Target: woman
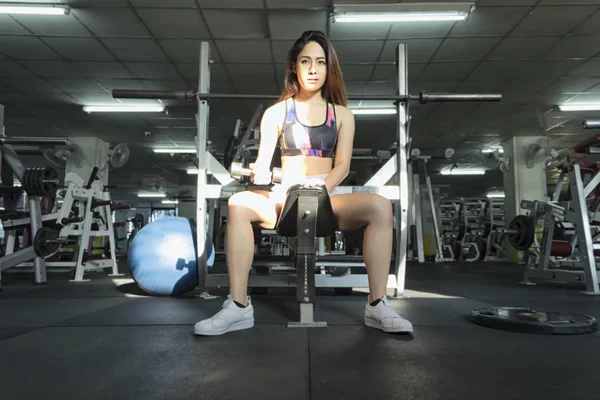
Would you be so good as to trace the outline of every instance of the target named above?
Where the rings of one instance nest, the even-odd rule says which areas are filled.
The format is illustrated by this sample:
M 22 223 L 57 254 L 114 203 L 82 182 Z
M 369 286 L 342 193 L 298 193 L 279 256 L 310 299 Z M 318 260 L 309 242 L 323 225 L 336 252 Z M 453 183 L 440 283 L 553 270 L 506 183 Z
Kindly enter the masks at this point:
M 355 127 L 353 114 L 346 108 L 347 100 L 341 71 L 335 51 L 323 33 L 318 31 L 306 31 L 294 44 L 288 53 L 284 91 L 279 102 L 266 110 L 261 121 L 259 151 L 250 179 L 256 184 L 269 184 L 271 179 L 270 165 L 276 145 L 280 141 L 283 181 L 271 191 L 248 191 L 235 194 L 228 201 L 227 236 L 227 254 L 230 294 L 218 314 L 195 325 L 195 333 L 199 335 L 217 335 L 254 326 L 253 306 L 247 292 L 249 272 L 253 263 L 254 249 L 252 223 L 267 229 L 273 229 L 284 202 L 287 188 L 298 183 L 309 185 L 324 185 L 330 193 L 332 207 L 341 230 L 351 230 L 365 226 L 363 253 L 368 275 L 370 294 L 365 309 L 365 325 L 389 332 L 412 332 L 412 325 L 392 310 L 386 298 L 386 292 L 392 248 L 393 226 L 392 206 L 389 200 L 376 194 L 336 194 L 336 188 L 348 175 L 351 160 Z

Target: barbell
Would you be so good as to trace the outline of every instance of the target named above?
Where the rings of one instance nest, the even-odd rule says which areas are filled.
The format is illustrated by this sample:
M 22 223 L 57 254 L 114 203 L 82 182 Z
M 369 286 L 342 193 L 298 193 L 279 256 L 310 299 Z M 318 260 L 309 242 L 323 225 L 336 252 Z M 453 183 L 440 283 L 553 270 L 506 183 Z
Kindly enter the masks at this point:
M 232 162 L 229 170 L 230 172 L 230 176 L 235 179 L 241 179 L 242 176 L 251 176 L 252 170 L 248 168 L 244 168 L 242 163 L 236 162 Z M 281 183 L 283 175 L 283 170 L 280 168 L 272 168 L 272 183 Z

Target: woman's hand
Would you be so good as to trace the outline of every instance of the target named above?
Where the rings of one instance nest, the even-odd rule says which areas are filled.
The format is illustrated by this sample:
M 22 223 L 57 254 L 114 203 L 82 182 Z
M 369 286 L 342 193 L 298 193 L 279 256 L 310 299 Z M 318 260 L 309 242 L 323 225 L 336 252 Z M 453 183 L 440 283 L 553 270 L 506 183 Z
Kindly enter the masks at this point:
M 271 171 L 267 168 L 262 167 L 258 167 L 252 162 L 249 166 L 251 170 L 250 180 L 253 184 L 258 185 L 267 185 L 271 184 L 272 179 L 272 175 Z

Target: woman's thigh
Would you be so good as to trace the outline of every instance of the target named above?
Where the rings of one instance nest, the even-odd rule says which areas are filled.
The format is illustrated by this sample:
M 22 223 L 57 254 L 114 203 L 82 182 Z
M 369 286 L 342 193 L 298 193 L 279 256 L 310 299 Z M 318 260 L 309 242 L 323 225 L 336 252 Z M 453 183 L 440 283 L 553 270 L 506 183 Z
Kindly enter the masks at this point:
M 393 211 L 391 203 L 388 199 L 377 194 L 363 193 L 354 193 L 352 194 L 343 194 L 331 196 L 331 202 L 333 211 L 336 216 L 340 230 L 345 231 L 356 229 L 375 221 L 382 222 L 389 222 L 391 226 L 393 219 Z
M 239 192 L 230 197 L 228 204 L 230 209 L 234 207 L 247 214 L 250 220 L 250 222 L 264 229 L 273 229 L 277 221 L 282 205 L 277 197 L 270 192 L 266 191 L 246 191 Z

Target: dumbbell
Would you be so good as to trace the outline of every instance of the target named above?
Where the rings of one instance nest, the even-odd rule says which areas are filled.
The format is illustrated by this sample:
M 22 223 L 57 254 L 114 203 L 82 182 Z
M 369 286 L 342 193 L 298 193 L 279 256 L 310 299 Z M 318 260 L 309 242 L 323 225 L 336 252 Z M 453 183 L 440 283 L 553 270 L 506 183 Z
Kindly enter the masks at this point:
M 230 168 L 230 176 L 235 179 L 241 179 L 242 176 L 251 176 L 252 170 L 248 168 L 244 168 L 242 163 L 236 162 L 232 162 Z M 281 168 L 273 168 L 272 173 L 272 183 L 281 183 L 283 175 L 283 172 Z

